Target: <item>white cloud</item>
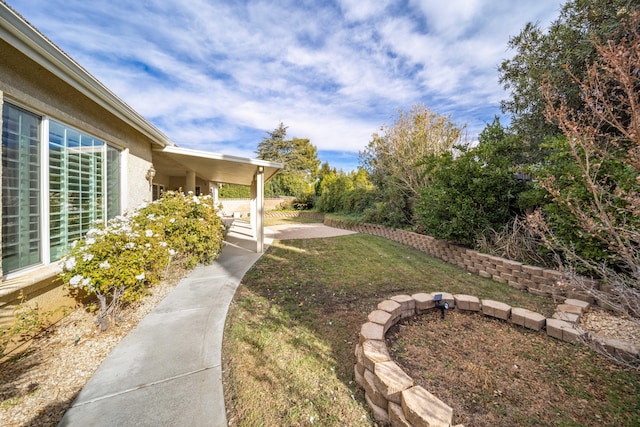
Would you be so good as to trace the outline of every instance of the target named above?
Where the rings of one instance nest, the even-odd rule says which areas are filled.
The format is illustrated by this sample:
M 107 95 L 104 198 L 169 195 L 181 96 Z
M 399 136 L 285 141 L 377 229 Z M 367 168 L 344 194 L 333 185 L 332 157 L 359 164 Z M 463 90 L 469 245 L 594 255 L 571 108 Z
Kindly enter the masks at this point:
M 391 122 L 399 109 L 407 110 L 420 102 L 460 123 L 480 128 L 498 112 L 498 101 L 505 96 L 498 83 L 497 65 L 511 53 L 506 51 L 508 38 L 518 33 L 527 21 L 538 21 L 545 25 L 559 12 L 560 0 L 545 0 L 533 2 L 481 0 L 453 0 L 444 3 L 427 0 L 410 0 L 404 10 L 394 1 L 339 0 L 337 5 L 293 1 L 274 3 L 266 0 L 228 1 L 191 0 L 187 2 L 149 0 L 144 2 L 64 0 L 12 0 L 11 5 L 93 74 L 180 145 L 253 157 L 258 141 L 282 121 L 289 126 L 289 135 L 310 139 L 321 150 L 350 151 L 355 158 L 382 124 Z
M 390 0 L 340 0 L 338 1 L 346 19 L 350 21 L 363 21 L 378 17 L 384 14 L 388 6 L 394 2 Z
M 441 2 L 436 2 L 429 0 L 413 0 L 408 3 L 422 12 L 428 30 L 447 40 L 452 40 L 459 37 L 464 34 L 473 23 L 483 19 L 481 15 L 483 9 L 482 0 L 456 0 Z

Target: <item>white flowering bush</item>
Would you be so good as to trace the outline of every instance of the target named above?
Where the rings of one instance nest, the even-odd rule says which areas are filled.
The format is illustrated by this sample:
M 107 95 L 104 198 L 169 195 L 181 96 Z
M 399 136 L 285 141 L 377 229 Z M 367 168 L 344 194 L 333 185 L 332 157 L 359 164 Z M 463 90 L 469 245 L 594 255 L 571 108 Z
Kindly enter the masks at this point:
M 161 199 L 141 208 L 129 216 L 119 216 L 105 223 L 98 223 L 80 240 L 75 242 L 69 255 L 62 260 L 63 271 L 60 277 L 69 288 L 96 296 L 99 304 L 96 322 L 102 330 L 106 330 L 112 321 L 118 321 L 118 313 L 122 304 L 139 300 L 149 288 L 160 281 L 171 260 L 177 257 L 183 260 L 188 268 L 200 262 L 211 262 L 220 254 L 224 229 L 209 197 L 198 197 L 169 192 Z
M 211 196 L 195 196 L 191 193 L 187 194 L 172 191 L 164 193 L 162 199 L 148 205 L 142 210 L 145 224 L 160 224 L 164 232 L 164 240 L 170 248 L 180 255 L 188 267 L 192 267 L 200 263 L 208 263 L 216 259 L 221 251 L 224 234 L 224 226 L 213 205 L 213 200 Z

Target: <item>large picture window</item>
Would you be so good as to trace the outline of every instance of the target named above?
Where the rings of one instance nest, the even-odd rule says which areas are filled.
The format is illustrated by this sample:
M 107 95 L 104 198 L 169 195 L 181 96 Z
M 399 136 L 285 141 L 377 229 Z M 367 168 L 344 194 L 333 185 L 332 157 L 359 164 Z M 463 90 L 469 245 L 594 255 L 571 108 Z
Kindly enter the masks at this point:
M 119 176 L 119 150 L 108 146 L 103 141 L 54 121 L 49 122 L 49 180 L 50 198 L 49 202 L 50 226 L 50 254 L 51 262 L 59 259 L 65 254 L 72 242 L 83 237 L 85 233 L 93 227 L 96 220 L 104 220 L 119 214 L 120 181 Z
M 41 262 L 41 239 L 40 218 L 41 214 L 40 191 L 41 186 L 40 171 L 40 137 L 41 121 L 40 117 L 4 102 L 2 112 L 2 268 L 4 272 L 20 269 Z
M 107 220 L 120 214 L 121 181 L 120 176 L 121 165 L 120 161 L 121 151 L 92 136 L 58 122 L 39 116 L 4 102 L 2 114 L 2 268 L 4 275 L 31 266 L 57 261 L 66 254 L 72 242 L 83 237 L 86 232 L 93 227 L 96 220 Z M 42 190 L 48 184 L 49 194 L 48 205 L 43 206 Z M 48 236 L 49 246 L 41 241 Z M 42 135 L 42 128 L 49 130 Z M 48 156 L 48 161 L 41 161 Z

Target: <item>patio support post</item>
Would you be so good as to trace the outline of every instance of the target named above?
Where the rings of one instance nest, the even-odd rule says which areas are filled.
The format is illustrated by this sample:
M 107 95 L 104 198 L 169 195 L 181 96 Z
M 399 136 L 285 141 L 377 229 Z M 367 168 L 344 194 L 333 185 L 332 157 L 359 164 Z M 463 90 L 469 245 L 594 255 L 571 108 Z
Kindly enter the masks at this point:
M 186 175 L 186 181 L 184 190 L 185 194 L 189 194 L 187 193 L 192 192 L 195 194 L 196 186 L 196 174 L 195 172 L 191 170 L 187 170 Z
M 217 209 L 219 202 L 219 185 L 217 182 L 211 181 L 209 183 L 209 194 L 212 196 L 213 202 L 214 207 Z
M 261 253 L 264 249 L 264 168 L 259 166 L 254 177 L 251 188 L 251 196 L 252 200 L 251 207 L 251 221 L 253 234 L 256 239 L 256 252 Z

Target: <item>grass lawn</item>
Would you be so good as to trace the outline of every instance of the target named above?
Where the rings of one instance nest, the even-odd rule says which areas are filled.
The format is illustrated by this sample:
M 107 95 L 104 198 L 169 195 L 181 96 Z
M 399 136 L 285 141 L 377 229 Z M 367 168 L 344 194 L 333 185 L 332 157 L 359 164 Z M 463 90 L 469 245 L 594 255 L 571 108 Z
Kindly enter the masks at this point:
M 325 239 L 292 240 L 275 242 L 247 274 L 237 292 L 228 314 L 223 346 L 225 394 L 231 425 L 246 426 L 291 426 L 304 425 L 341 426 L 374 425 L 362 392 L 354 381 L 353 370 L 355 359 L 353 353 L 361 325 L 379 302 L 394 295 L 438 291 L 475 295 L 530 309 L 550 317 L 555 307 L 553 301 L 520 292 L 503 285 L 468 273 L 456 267 L 436 260 L 418 251 L 379 237 L 356 234 Z M 619 373 L 617 367 L 608 367 L 602 374 L 614 378 L 597 397 L 584 392 L 585 407 L 589 407 L 589 399 L 607 399 L 606 411 L 638 411 L 637 396 L 640 389 L 640 379 L 637 373 Z M 559 349 L 569 348 L 571 357 L 575 357 L 575 346 L 563 343 L 546 347 L 547 337 L 541 331 L 537 357 L 552 365 L 561 357 L 558 369 L 547 370 L 549 376 L 540 380 L 549 387 L 576 374 L 587 383 L 598 380 L 588 376 L 594 373 L 580 367 L 600 358 L 585 349 L 579 350 L 582 363 L 568 366 Z M 561 413 L 554 417 L 554 425 L 573 425 L 570 417 L 564 418 Z M 598 425 L 607 425 L 607 414 L 600 413 L 594 420 Z M 470 339 L 462 351 L 473 352 L 478 346 Z M 451 386 L 455 388 L 455 378 L 450 379 Z M 526 406 L 526 396 L 522 400 Z

